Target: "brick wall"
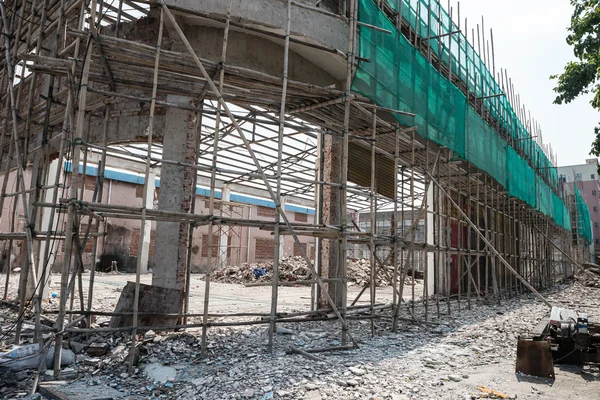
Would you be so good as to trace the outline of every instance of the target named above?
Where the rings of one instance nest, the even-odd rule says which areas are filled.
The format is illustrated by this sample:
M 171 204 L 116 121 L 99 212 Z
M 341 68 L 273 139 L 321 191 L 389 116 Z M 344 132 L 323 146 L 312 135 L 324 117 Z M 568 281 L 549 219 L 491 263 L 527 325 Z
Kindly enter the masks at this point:
M 293 252 L 293 256 L 301 256 L 302 254 L 300 250 L 301 249 L 303 249 L 305 253 L 307 244 L 305 243 L 301 243 L 301 247 L 300 245 L 299 247 L 297 243 L 294 243 Z
M 140 233 L 140 229 L 132 229 L 131 234 L 131 239 L 129 249 L 129 256 L 137 256 L 139 249 Z M 155 244 L 156 234 L 154 230 L 151 230 L 150 241 L 149 255 L 153 257 L 155 250 Z
M 274 252 L 274 239 L 264 238 L 257 238 L 255 241 L 255 261 L 262 261 L 273 260 Z
M 315 255 L 315 248 L 314 246 L 310 246 L 310 247 L 307 254 L 307 243 L 301 243 L 301 247 L 300 247 L 295 243 L 294 242 L 293 251 L 293 256 L 300 256 L 302 255 L 300 249 L 301 248 L 302 248 L 309 258 L 314 259 Z
M 93 192 L 95 188 L 96 184 L 96 177 L 92 176 L 87 176 L 86 174 L 85 179 L 85 190 L 89 190 Z
M 201 257 L 206 258 L 208 255 L 208 234 L 203 234 L 202 237 L 201 253 Z M 218 255 L 219 243 L 219 235 L 217 234 L 213 234 L 212 245 L 212 257 L 217 257 Z
M 262 217 L 275 218 L 276 214 L 276 209 L 274 208 L 267 207 L 261 206 L 257 206 L 257 215 Z

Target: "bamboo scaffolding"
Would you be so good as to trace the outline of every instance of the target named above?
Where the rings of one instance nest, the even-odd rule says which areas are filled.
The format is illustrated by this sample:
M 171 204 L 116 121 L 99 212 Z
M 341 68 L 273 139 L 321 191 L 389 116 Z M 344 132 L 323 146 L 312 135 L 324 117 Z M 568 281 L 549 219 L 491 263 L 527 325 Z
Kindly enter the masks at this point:
M 118 6 L 93 0 L 88 10 L 82 2 L 38 0 L 21 4 L 14 14 L 2 18 L 4 61 L 0 61 L 0 165 L 5 174 L 0 188 L 0 217 L 8 215 L 10 232 L 0 233 L 0 239 L 9 241 L 9 256 L 13 241 L 26 241 L 34 258 L 20 278 L 20 311 L 26 311 L 27 299 L 23 297 L 31 274 L 39 271 L 37 299 L 43 299 L 54 243 L 64 241 L 61 300 L 55 325 L 56 344 L 60 348 L 65 336 L 71 333 L 131 332 L 131 353 L 135 352 L 138 317 L 148 314 L 138 310 L 141 248 L 139 248 L 132 326 L 117 330 L 90 329 L 91 315 L 103 315 L 101 311 L 93 311 L 95 260 L 106 249 L 99 243 L 107 232 L 108 220 L 131 220 L 140 222 L 140 241 L 144 242 L 144 225 L 151 221 L 170 221 L 188 224 L 184 322 L 170 327 L 202 328 L 202 351 L 205 354 L 207 329 L 213 326 L 261 324 L 269 325 L 269 350 L 273 350 L 273 333 L 278 322 L 302 322 L 312 320 L 278 312 L 278 288 L 293 283 L 278 282 L 279 245 L 274 250 L 275 268 L 269 313 L 209 314 L 211 250 L 207 251 L 208 269 L 202 314 L 189 314 L 191 247 L 194 227 L 209 229 L 209 249 L 212 249 L 213 230 L 236 226 L 272 231 L 275 240 L 291 235 L 312 273 L 311 279 L 293 285 L 311 285 L 313 314 L 302 314 L 321 321 L 317 310 L 320 295 L 331 305 L 326 318 L 341 321 L 342 341 L 352 340 L 346 320 L 358 316 L 371 321 L 371 333 L 375 334 L 375 320 L 391 309 L 392 328 L 396 332 L 399 320 L 420 324 L 414 311 L 423 305 L 426 324 L 429 320 L 430 297 L 435 296 L 438 316 L 441 301 L 470 309 L 473 290 L 479 302 L 492 285 L 496 302 L 525 288 L 533 290 L 551 286 L 584 254 L 570 250 L 568 233 L 519 200 L 511 199 L 493 178 L 464 162 L 451 161 L 448 149 L 442 149 L 444 161 L 438 164 L 440 147 L 421 138 L 415 127 L 392 124 L 390 115 L 415 116 L 410 110 L 396 110 L 372 103 L 350 88 L 357 59 L 357 29 L 375 29 L 359 22 L 357 1 L 343 2 L 340 15 L 290 0 L 278 0 L 287 5 L 284 34 L 232 18 L 230 6 L 226 16 L 195 12 L 189 13 L 224 28 L 222 56 L 217 61 L 199 58 L 171 12 L 188 12 L 160 1 L 161 28 L 163 15 L 173 28 L 171 34 L 182 40 L 185 52 L 122 38 L 121 27 L 136 18 L 123 8 L 123 2 L 145 15 L 149 11 L 136 3 L 119 1 Z M 482 74 L 475 76 L 474 92 L 457 71 L 437 54 L 455 51 L 452 38 L 431 31 L 434 23 L 440 27 L 441 14 L 427 6 L 427 39 L 382 1 L 380 7 L 438 71 L 466 94 L 469 104 L 503 136 L 500 120 L 491 116 L 499 107 L 497 93 L 489 93 Z M 195 179 L 210 187 L 208 215 L 145 209 L 150 166 L 175 165 L 195 170 Z M 196 146 L 198 163 L 183 163 L 163 158 L 159 142 L 153 140 L 153 120 L 159 120 L 170 106 L 206 116 L 201 133 L 209 132 Z M 282 77 L 225 63 L 229 26 L 282 43 L 284 59 Z M 143 208 L 106 202 L 102 195 L 107 156 L 145 165 Z M 342 87 L 316 85 L 293 80 L 288 75 L 290 46 L 326 53 L 347 65 Z M 215 193 L 221 183 L 238 184 L 244 189 L 259 190 L 272 200 L 277 211 L 274 221 L 237 218 L 230 215 L 215 215 Z M 348 50 L 345 52 L 308 42 L 291 31 L 292 12 L 318 13 L 348 23 Z M 369 305 L 356 310 L 348 305 L 346 268 L 348 244 L 369 247 Z M 149 117 L 147 146 L 117 145 L 108 135 L 116 118 Z M 324 135 L 341 137 L 341 182 L 326 182 L 321 154 Z M 370 185 L 347 182 L 350 140 L 370 152 Z M 87 304 L 77 311 L 72 305 L 83 265 L 81 256 L 86 240 L 94 240 Z M 316 223 L 291 223 L 282 206 L 283 195 L 315 202 Z M 505 70 L 500 70 L 502 89 L 531 133 L 539 134 L 539 126 L 527 113 Z M 321 245 L 323 238 L 338 246 L 340 277 L 322 278 Z M 376 160 L 393 160 L 394 196 L 379 193 L 376 177 Z M 338 224 L 329 226 L 322 223 L 323 187 L 339 192 Z M 376 304 L 375 277 L 392 273 L 393 298 L 389 306 Z M 482 19 L 482 33 L 477 26 L 479 52 L 496 76 L 493 35 L 486 41 Z M 413 284 L 409 302 L 401 303 L 408 272 L 414 284 L 417 265 L 424 263 L 424 289 L 420 300 Z M 90 194 L 84 183 L 93 155 L 101 154 L 98 164 L 97 195 L 90 202 L 83 197 Z M 357 210 L 370 211 L 371 228 L 367 232 L 349 227 L 348 215 Z M 172 94 L 207 99 L 198 107 L 176 104 L 166 100 Z M 317 252 L 314 265 L 301 245 L 299 236 L 315 238 Z M 47 312 L 36 304 L 36 333 L 41 351 L 49 345 L 39 338 L 44 330 L 41 321 Z M 265 317 L 260 321 L 210 322 L 209 317 Z M 324 284 L 341 284 L 342 303 L 335 304 Z M 392 208 L 391 233 L 383 233 L 379 218 Z M 533 138 L 527 144 L 508 138 L 519 154 L 531 153 Z M 58 183 L 67 174 L 64 158 L 72 158 L 71 186 Z M 31 217 L 24 230 L 18 224 L 20 202 Z M 26 190 L 22 171 L 30 163 L 37 166 Z M 40 95 L 35 88 L 46 77 L 55 87 Z M 104 35 L 98 21 L 116 27 L 116 35 Z M 65 206 L 68 207 L 66 232 L 57 227 Z M 103 125 L 101 139 L 94 137 L 92 125 L 101 119 Z M 424 219 L 425 240 L 416 240 L 419 221 Z M 58 153 L 58 167 L 52 177 L 48 165 Z M 17 170 L 14 190 L 8 188 L 10 170 Z M 87 216 L 88 232 L 79 232 L 78 221 Z M 19 84 L 14 83 L 12 65 L 21 68 Z M 57 41 L 50 50 L 41 45 L 48 36 Z M 458 271 L 458 284 L 451 284 L 451 269 Z M 403 218 L 412 214 L 412 224 L 407 230 Z M 201 324 L 188 324 L 187 318 L 202 318 Z M 64 320 L 76 314 L 85 317 L 68 323 Z M 8 264 L 5 298 L 10 278 L 11 260 Z M 437 52 L 428 44 L 437 35 Z M 562 237 L 565 247 L 555 244 L 552 239 Z M 294 158 L 301 161 L 294 167 L 286 160 Z M 457 225 L 459 234 L 453 238 L 450 232 Z M 423 13 L 418 2 L 417 21 Z M 6 208 L 6 198 L 16 197 Z M 49 221 L 38 217 L 49 212 Z M 399 318 L 405 311 L 412 318 Z M 451 31 L 453 9 L 449 9 Z M 77 288 L 81 302 L 83 289 Z

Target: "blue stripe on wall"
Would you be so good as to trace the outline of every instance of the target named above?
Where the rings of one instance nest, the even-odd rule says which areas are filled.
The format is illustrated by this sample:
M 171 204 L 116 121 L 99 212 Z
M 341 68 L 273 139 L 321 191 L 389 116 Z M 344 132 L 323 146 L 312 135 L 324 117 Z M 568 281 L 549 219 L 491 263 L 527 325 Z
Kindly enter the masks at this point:
M 105 178 L 113 180 L 135 184 L 143 185 L 145 180 L 144 176 L 132 173 L 124 172 L 106 168 L 105 171 Z M 271 208 L 275 208 L 274 202 L 267 199 L 256 198 L 239 194 L 232 193 L 230 196 L 231 201 L 246 204 L 261 206 Z M 286 204 L 285 211 L 296 212 L 311 215 L 315 215 L 315 209 L 302 206 L 290 204 Z M 98 168 L 94 166 L 86 165 L 86 175 L 91 176 L 98 176 Z M 196 194 L 207 197 L 210 196 L 210 189 L 196 187 Z M 72 172 L 72 163 L 65 160 L 64 166 L 65 172 Z M 215 190 L 215 199 L 221 199 L 222 195 L 221 191 Z M 160 187 L 160 178 L 156 178 L 155 183 L 155 187 Z M 83 166 L 79 165 L 79 173 L 82 174 Z

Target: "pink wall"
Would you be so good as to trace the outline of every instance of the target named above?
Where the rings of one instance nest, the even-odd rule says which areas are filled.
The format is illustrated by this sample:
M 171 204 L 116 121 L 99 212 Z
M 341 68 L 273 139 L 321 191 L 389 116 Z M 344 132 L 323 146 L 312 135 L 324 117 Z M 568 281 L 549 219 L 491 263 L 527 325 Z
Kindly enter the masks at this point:
M 118 262 L 120 270 L 134 271 L 137 260 L 137 249 L 141 222 L 138 220 L 107 218 L 107 235 L 98 241 L 97 260 L 101 261 L 102 269 L 108 267 L 113 259 Z M 230 247 L 231 260 L 233 264 L 255 261 L 257 254 L 255 246 L 257 239 L 273 239 L 273 231 L 247 227 L 221 228 L 214 226 L 213 235 L 221 233 L 220 229 L 226 229 L 231 238 Z M 103 203 L 110 204 L 142 207 L 141 185 L 106 179 L 104 183 Z M 200 226 L 194 230 L 192 246 L 192 259 L 193 271 L 205 270 L 206 258 L 202 256 L 203 235 L 208 235 L 208 226 Z M 241 204 L 239 206 L 233 205 L 232 210 L 226 209 L 231 217 L 256 220 L 274 221 L 272 217 L 258 215 L 258 206 Z M 4 210 L 0 222 L 0 232 L 10 232 L 10 207 L 16 197 L 5 198 Z M 64 241 L 59 241 L 54 249 L 57 253 L 53 269 L 58 272 L 63 264 Z M 195 214 L 208 214 L 207 197 L 196 196 Z M 88 175 L 83 196 L 85 201 L 92 201 L 95 178 Z M 294 255 L 294 242 L 291 236 L 285 235 L 284 240 L 284 255 Z M 12 254 L 16 261 L 12 267 L 18 266 L 21 255 L 22 241 L 15 240 Z M 92 266 L 91 251 L 91 237 L 82 257 L 86 268 Z M 313 249 L 314 237 L 300 237 L 301 242 L 305 243 L 309 252 Z M 66 213 L 60 213 L 58 231 L 64 231 L 66 224 Z M 149 266 L 152 267 L 154 245 L 153 241 L 156 224 L 152 222 L 152 239 Z M 7 192 L 13 192 L 16 174 L 12 173 L 9 177 Z M 8 240 L 0 240 L 0 252 L 7 253 Z M 17 220 L 16 231 L 24 232 L 24 224 L 22 218 Z M 83 229 L 88 222 L 88 217 L 84 216 L 80 221 Z M 291 221 L 295 220 L 295 212 L 285 212 Z M 314 217 L 307 214 L 307 223 L 313 223 Z M 155 191 L 155 208 L 157 204 L 157 191 Z M 22 215 L 22 207 L 19 206 L 19 214 Z M 46 225 L 42 229 L 47 230 Z

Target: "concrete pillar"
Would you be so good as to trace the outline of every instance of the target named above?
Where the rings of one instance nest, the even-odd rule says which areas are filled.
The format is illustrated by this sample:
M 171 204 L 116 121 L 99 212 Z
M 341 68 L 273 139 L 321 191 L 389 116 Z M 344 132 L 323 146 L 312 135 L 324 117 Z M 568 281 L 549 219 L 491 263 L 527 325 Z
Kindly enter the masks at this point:
M 323 159 L 323 175 L 324 181 L 337 183 L 341 182 L 341 158 L 342 138 L 331 135 L 324 136 Z M 325 239 L 321 241 L 322 245 L 322 252 L 321 269 L 323 278 L 342 278 L 340 264 L 340 250 L 339 241 L 334 240 Z M 328 185 L 323 187 L 322 223 L 328 225 L 339 225 L 341 220 L 340 211 L 340 189 Z M 343 284 L 341 281 L 336 283 L 330 283 L 326 284 L 330 296 L 338 307 L 342 307 L 343 297 Z M 328 307 L 326 296 L 320 295 L 320 307 Z
M 278 242 L 279 248 L 279 258 L 280 260 L 285 257 L 289 255 L 290 254 L 286 254 L 285 247 L 285 241 L 286 235 L 280 234 L 279 239 L 279 244 Z M 287 197 L 286 196 L 282 196 L 280 200 L 281 200 L 282 211 L 283 210 L 285 210 L 286 205 L 287 201 Z M 292 249 L 292 253 L 293 255 L 293 251 Z
M 141 249 L 141 273 L 148 273 L 148 267 L 149 255 L 151 239 L 151 221 L 146 221 L 144 225 L 144 238 L 143 242 L 139 244 L 142 248 Z M 155 182 L 156 176 L 156 172 L 152 169 L 149 174 L 146 197 L 146 204 L 144 205 L 146 209 L 153 209 L 154 203 L 154 195 L 156 186 Z
M 221 226 L 220 229 L 219 241 L 218 246 L 219 246 L 218 257 L 218 263 L 220 267 L 226 267 L 227 263 L 229 232 L 229 227 L 225 226 Z M 222 193 L 221 200 L 223 202 L 230 202 L 230 186 L 227 184 L 223 186 L 221 193 Z M 221 216 L 229 216 L 229 206 L 225 204 L 221 204 Z
M 57 230 L 60 213 L 56 212 L 55 213 L 53 224 L 50 227 L 50 220 L 51 208 L 41 208 L 41 226 L 43 231 L 53 231 Z M 49 163 L 47 177 L 45 185 L 50 186 L 56 185 L 55 179 L 57 169 L 62 167 L 59 163 L 58 158 Z M 40 277 L 43 269 L 46 264 L 46 260 L 43 260 L 47 246 L 52 246 L 52 242 L 49 243 L 41 239 L 39 247 L 39 252 L 36 258 L 43 261 L 38 263 L 38 277 Z M 49 272 L 54 264 L 56 252 L 50 248 L 48 252 L 48 258 L 47 262 L 48 268 L 47 272 Z M 44 202 L 48 203 L 52 203 L 54 191 L 58 189 L 54 186 L 54 187 L 45 191 Z M 48 297 L 51 274 L 48 273 L 42 299 Z M 61 173 L 59 179 L 63 178 Z
M 187 251 L 188 223 L 158 221 L 156 233 L 156 249 L 154 257 L 154 264 L 152 284 L 156 286 L 183 291 L 185 287 Z M 196 147 L 198 130 L 201 122 L 201 114 L 179 109 L 169 108 L 165 115 L 165 125 L 163 131 L 163 159 L 195 164 L 197 155 Z M 158 201 L 158 209 L 164 211 L 189 212 L 191 208 L 191 201 L 194 190 L 194 179 L 195 169 L 169 164 L 162 164 L 160 186 Z M 192 99 L 186 97 L 169 95 L 167 101 L 173 103 L 178 103 L 194 107 L 199 107 Z

